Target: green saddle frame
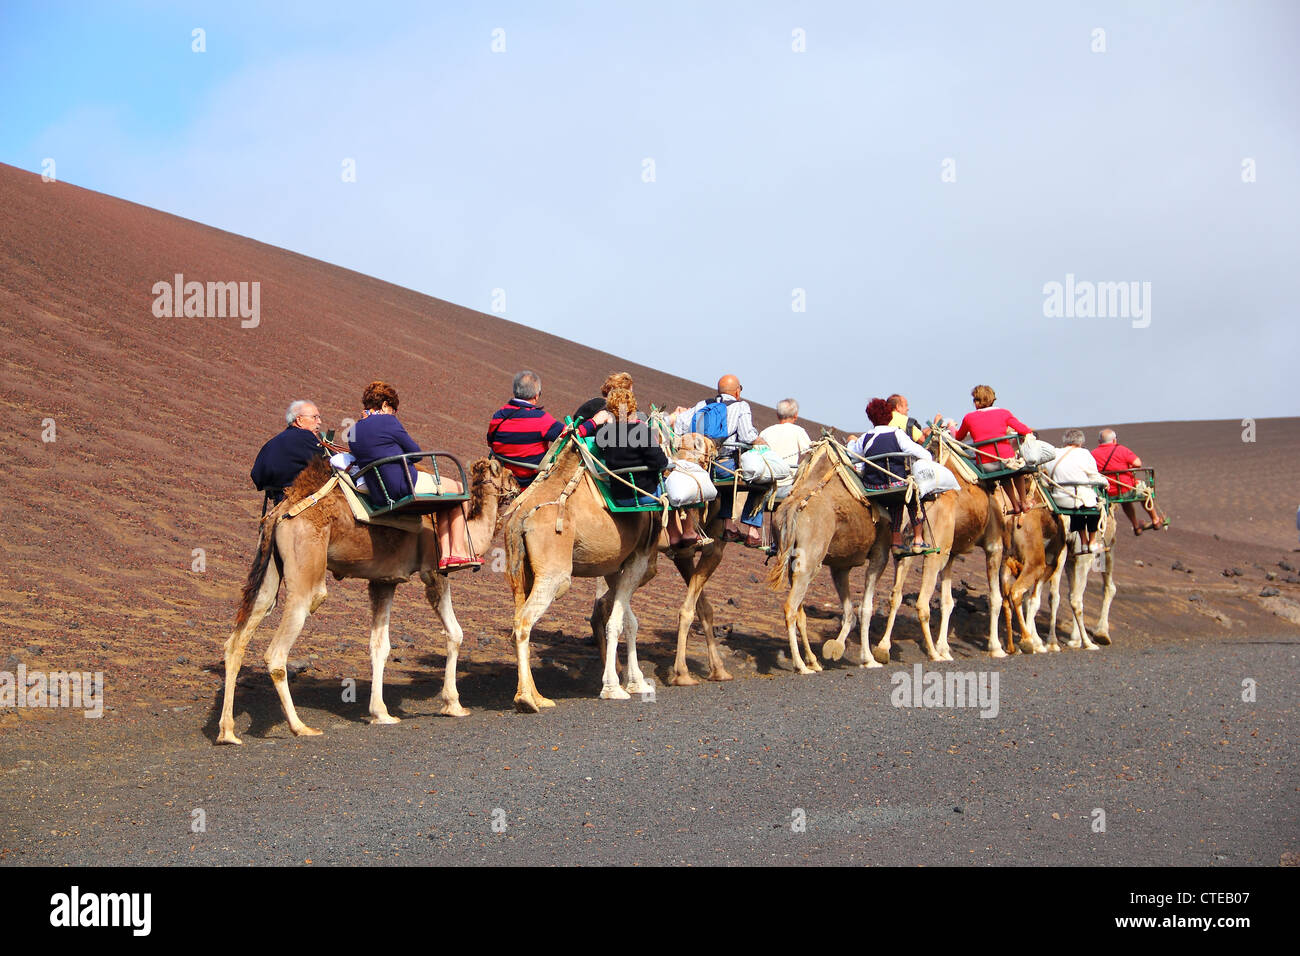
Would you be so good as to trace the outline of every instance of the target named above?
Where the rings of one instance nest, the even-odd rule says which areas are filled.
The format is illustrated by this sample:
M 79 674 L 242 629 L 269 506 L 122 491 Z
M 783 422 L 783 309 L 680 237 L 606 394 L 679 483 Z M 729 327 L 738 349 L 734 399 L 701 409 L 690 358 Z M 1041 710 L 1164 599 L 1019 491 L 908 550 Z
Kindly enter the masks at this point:
M 383 458 L 369 464 L 358 473 L 357 478 L 367 478 L 367 490 L 371 487 L 372 480 L 377 482 L 388 503 L 384 506 L 375 506 L 366 489 L 357 489 L 353 480 L 353 486 L 362 505 L 370 516 L 375 517 L 390 515 L 423 515 L 436 513 L 450 504 L 469 501 L 468 484 L 464 467 L 456 456 L 444 451 L 422 451 Z M 378 470 L 379 466 L 397 462 L 409 467 L 410 459 L 419 459 L 427 456 L 433 464 L 433 474 L 436 481 L 441 478 L 437 464 L 437 457 L 447 458 L 456 466 L 460 477 L 461 493 L 432 495 L 412 493 L 399 499 L 391 499 Z

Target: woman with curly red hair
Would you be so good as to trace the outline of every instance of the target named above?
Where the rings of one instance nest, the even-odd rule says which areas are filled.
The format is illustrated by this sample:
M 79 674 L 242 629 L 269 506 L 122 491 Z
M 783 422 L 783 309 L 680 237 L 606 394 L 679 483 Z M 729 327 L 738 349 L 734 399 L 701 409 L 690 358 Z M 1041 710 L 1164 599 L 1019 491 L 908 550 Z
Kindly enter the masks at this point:
M 359 468 L 388 457 L 422 451 L 396 418 L 399 397 L 394 387 L 384 381 L 374 381 L 367 386 L 362 395 L 363 417 L 353 427 L 349 448 Z M 367 481 L 368 493 L 375 504 L 382 506 L 413 494 L 459 494 L 462 490 L 459 482 L 441 474 L 436 481 L 432 474 L 413 470 L 417 458 L 378 466 L 379 479 Z M 439 572 L 481 566 L 481 561 L 470 558 L 465 513 L 459 504 L 436 511 L 435 520 L 439 543 Z
M 874 398 L 866 406 L 866 412 L 874 427 L 848 444 L 848 448 L 868 489 L 880 489 L 897 485 L 902 492 L 910 471 L 909 459 L 933 460 L 930 452 L 910 438 L 905 431 L 890 424 L 894 411 L 886 399 Z M 917 495 L 907 502 L 913 537 L 911 552 L 928 550 L 924 535 L 924 513 Z M 894 548 L 902 549 L 902 521 L 903 503 L 901 494 L 891 499 L 889 506 Z M 872 462 L 861 460 L 887 454 L 891 457 Z

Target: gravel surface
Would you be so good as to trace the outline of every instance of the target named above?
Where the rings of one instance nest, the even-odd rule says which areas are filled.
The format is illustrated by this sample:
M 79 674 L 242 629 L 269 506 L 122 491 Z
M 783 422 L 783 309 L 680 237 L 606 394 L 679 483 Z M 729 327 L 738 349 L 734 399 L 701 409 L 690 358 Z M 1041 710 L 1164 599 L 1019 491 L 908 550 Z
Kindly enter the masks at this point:
M 814 677 L 788 675 L 688 688 L 660 688 L 654 700 L 611 702 L 571 696 L 540 717 L 509 711 L 507 689 L 464 721 L 435 717 L 432 691 L 399 699 L 400 725 L 376 728 L 360 722 L 363 703 L 300 710 L 326 736 L 297 740 L 276 720 L 270 688 L 255 694 L 256 734 L 241 713 L 242 749 L 212 746 L 210 720 L 191 711 L 158 716 L 149 734 L 99 721 L 34 726 L 30 734 L 0 741 L 0 857 L 5 863 L 78 864 L 410 864 L 991 864 L 1276 865 L 1283 853 L 1300 850 L 1300 806 L 1295 739 L 1300 641 L 1285 637 L 1156 648 L 1117 648 L 1002 661 L 971 659 L 936 666 L 998 675 L 998 714 L 984 719 L 977 708 L 912 708 L 891 706 L 892 674 L 911 675 L 911 666 L 869 670 L 839 664 Z M 1256 701 L 1241 700 L 1246 677 L 1256 681 Z

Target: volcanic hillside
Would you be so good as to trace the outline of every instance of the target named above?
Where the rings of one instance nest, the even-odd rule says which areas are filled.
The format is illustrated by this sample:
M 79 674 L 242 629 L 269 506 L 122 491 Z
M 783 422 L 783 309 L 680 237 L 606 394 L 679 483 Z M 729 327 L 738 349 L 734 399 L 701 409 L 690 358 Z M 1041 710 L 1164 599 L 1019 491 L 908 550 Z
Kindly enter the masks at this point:
M 487 419 L 508 394 L 512 373 L 527 366 L 543 374 L 546 406 L 561 416 L 591 396 L 611 370 L 631 370 L 641 401 L 672 405 L 696 401 L 710 388 L 495 317 L 453 305 L 338 267 L 104 195 L 0 165 L 0 322 L 5 336 L 0 400 L 10 450 L 0 585 L 1 658 L 110 671 L 119 701 L 210 681 L 251 555 L 261 501 L 247 475 L 259 446 L 283 427 L 283 408 L 294 397 L 315 399 L 329 428 L 358 413 L 361 388 L 375 377 L 394 382 L 403 397 L 401 419 L 416 441 L 457 452 L 467 461 L 482 453 Z M 1121 438 L 1161 469 L 1161 493 L 1176 530 L 1138 539 L 1122 534 L 1124 587 L 1113 618 L 1122 627 L 1142 593 L 1158 601 L 1142 615 L 1145 633 L 1223 626 L 1275 618 L 1256 602 L 1209 621 L 1178 596 L 1199 581 L 1221 587 L 1220 569 L 1234 561 L 1246 572 L 1237 589 L 1260 590 L 1267 569 L 1290 594 L 1286 570 L 1276 566 L 1294 543 L 1290 514 L 1297 500 L 1293 466 L 1300 452 L 1300 421 L 1260 420 L 1256 444 L 1243 443 L 1237 422 L 1157 424 L 1121 428 Z M 760 555 L 734 548 L 716 581 L 719 623 L 777 655 L 779 599 L 757 581 L 763 569 Z M 360 582 L 341 582 L 293 650 L 326 676 L 333 660 L 347 660 L 345 673 L 364 673 L 367 600 Z M 242 329 L 239 318 L 157 318 L 153 286 L 180 273 L 187 281 L 260 282 L 260 325 Z M 491 636 L 503 652 L 512 601 L 500 574 L 457 577 L 457 606 L 469 636 Z M 637 600 L 645 640 L 661 640 L 674 630 L 681 586 L 671 568 L 662 564 L 660 578 Z M 393 618 L 395 635 L 419 635 L 422 655 L 442 652 L 436 624 L 413 586 L 401 590 Z M 542 626 L 539 638 L 570 641 L 575 661 L 595 657 L 579 644 L 590 586 L 582 584 Z M 410 669 L 428 678 L 438 659 L 426 655 Z M 754 407 L 759 428 L 776 421 L 770 408 Z M 269 629 L 254 645 L 248 662 L 257 668 Z M 899 624 L 904 642 L 917 636 L 913 617 Z M 1195 580 L 1170 567 L 1179 558 L 1195 567 Z M 963 576 L 977 582 L 982 559 L 966 563 Z M 864 383 L 864 391 L 890 391 L 897 383 Z M 824 604 L 830 591 L 824 579 L 815 594 Z

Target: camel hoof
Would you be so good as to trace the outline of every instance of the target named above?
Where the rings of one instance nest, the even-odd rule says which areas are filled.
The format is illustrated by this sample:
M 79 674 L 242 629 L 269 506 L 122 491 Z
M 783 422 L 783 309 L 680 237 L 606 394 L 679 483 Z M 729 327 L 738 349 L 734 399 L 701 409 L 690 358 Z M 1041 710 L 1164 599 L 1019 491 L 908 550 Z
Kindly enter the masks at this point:
M 295 736 L 303 737 L 310 736 L 321 736 L 323 732 L 305 725 L 301 725 L 298 729 L 292 729 Z
M 816 672 L 801 663 L 798 668 L 797 673 L 801 675 L 812 675 L 816 673 Z
M 655 686 L 644 681 L 635 684 L 629 683 L 624 686 L 624 690 L 631 696 L 639 696 L 647 694 L 653 695 L 655 691 Z
M 517 695 L 514 699 L 514 705 L 517 712 L 535 714 L 540 712 L 540 705 L 532 698 L 521 695 Z
M 726 669 L 720 668 L 715 671 L 711 671 L 707 677 L 709 681 L 722 682 L 734 680 L 734 677 Z
M 1084 649 L 1092 651 L 1098 650 L 1101 648 L 1096 644 L 1090 642 L 1084 645 Z
M 810 656 L 805 659 L 805 664 L 815 672 L 821 672 L 824 668 L 816 658 L 815 656 Z
M 860 668 L 878 668 L 884 666 L 872 656 L 864 655 L 859 665 Z
M 879 644 L 871 649 L 872 656 L 879 664 L 884 665 L 890 663 L 890 659 L 889 646 Z
M 242 745 L 242 740 L 231 731 L 222 730 L 215 742 L 218 744 Z
M 399 723 L 401 719 L 386 713 L 385 714 L 373 715 L 369 718 L 369 723 L 373 725 L 383 725 Z
M 1060 644 L 1056 642 L 1052 642 L 1045 647 L 1048 652 L 1055 652 L 1059 653 L 1061 650 Z
M 845 648 L 845 642 L 838 639 L 831 639 L 824 642 L 822 646 L 822 656 L 827 660 L 840 660 L 844 654 Z
M 1100 645 L 1105 645 L 1109 646 L 1111 643 L 1110 636 L 1106 633 L 1094 633 L 1092 636 L 1095 642 Z
M 989 653 L 991 658 L 1003 658 L 1009 655 L 1000 647 L 994 647 Z
M 941 660 L 950 662 L 955 660 L 950 650 L 944 649 L 941 653 Z
M 460 718 L 470 716 L 471 711 L 461 705 L 459 701 L 448 701 L 443 704 L 439 711 L 440 715 Z
M 622 688 L 617 686 L 603 688 L 599 695 L 600 699 L 613 700 L 625 700 L 630 699 L 630 694 Z
M 678 674 L 674 673 L 668 680 L 669 685 L 674 686 L 693 686 L 699 684 L 698 680 L 686 673 Z

